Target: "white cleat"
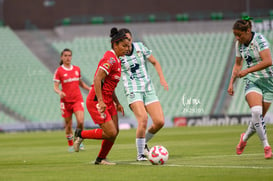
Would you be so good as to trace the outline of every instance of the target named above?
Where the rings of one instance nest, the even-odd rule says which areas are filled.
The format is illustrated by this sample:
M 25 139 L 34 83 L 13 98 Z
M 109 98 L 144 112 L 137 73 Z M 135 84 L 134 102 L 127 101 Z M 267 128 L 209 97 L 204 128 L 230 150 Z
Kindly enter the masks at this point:
M 136 161 L 147 161 L 148 160 L 143 153 L 142 155 L 138 155 Z

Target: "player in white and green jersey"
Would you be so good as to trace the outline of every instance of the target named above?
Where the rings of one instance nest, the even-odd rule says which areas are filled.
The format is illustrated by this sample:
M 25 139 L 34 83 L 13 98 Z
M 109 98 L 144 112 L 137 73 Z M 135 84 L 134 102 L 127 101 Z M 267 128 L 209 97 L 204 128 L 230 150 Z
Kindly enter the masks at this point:
M 122 63 L 122 79 L 124 84 L 125 94 L 128 95 L 133 92 L 140 92 L 153 91 L 154 89 L 152 82 L 148 73 L 147 64 L 147 60 L 151 55 L 152 51 L 143 45 L 143 43 L 139 42 L 133 42 L 132 45 L 132 49 L 131 54 L 120 58 Z
M 245 133 L 241 133 L 240 141 L 236 148 L 236 152 L 240 155 L 243 151 L 247 143 L 247 141 L 256 131 L 262 143 L 264 148 L 265 158 L 267 159 L 272 157 L 272 151 L 271 147 L 268 142 L 266 131 L 265 123 L 263 119 L 270 106 L 273 99 L 273 74 L 272 59 L 268 42 L 262 34 L 255 32 L 251 32 L 252 26 L 249 17 L 246 17 L 246 19 L 236 21 L 233 27 L 233 32 L 236 39 L 236 58 L 228 90 L 229 95 L 234 95 L 233 84 L 237 77 L 244 77 L 245 85 L 245 94 L 246 100 L 251 110 L 252 120 L 249 124 L 248 128 Z M 241 70 L 243 66 L 243 61 L 246 61 L 247 66 L 245 69 Z
M 132 35 L 129 30 L 124 28 L 125 29 L 121 29 L 126 35 L 131 42 L 130 50 L 126 56 L 120 57 L 121 62 L 123 85 L 124 83 L 125 96 L 126 94 L 129 106 L 133 112 L 138 122 L 138 125 L 136 133 L 137 160 L 138 161 L 146 161 L 145 155 L 149 151 L 147 143 L 164 125 L 164 117 L 161 105 L 156 94 L 155 90 L 149 75 L 147 67 L 148 62 L 152 63 L 156 70 L 159 76 L 161 85 L 168 91 L 168 85 L 164 77 L 161 67 L 159 63 L 151 53 L 153 52 L 147 48 L 143 43 L 139 42 L 132 42 Z M 148 119 L 148 113 L 153 121 L 153 123 L 146 132 Z

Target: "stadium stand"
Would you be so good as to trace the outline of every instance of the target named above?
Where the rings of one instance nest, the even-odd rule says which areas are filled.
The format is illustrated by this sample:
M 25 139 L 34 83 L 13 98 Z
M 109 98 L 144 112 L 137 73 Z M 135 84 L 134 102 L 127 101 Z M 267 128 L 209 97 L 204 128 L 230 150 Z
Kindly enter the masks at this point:
M 9 27 L 0 28 L 0 34 L 1 46 L 0 50 L 1 68 L 0 74 L 1 78 L 1 89 L 0 100 L 2 104 L 31 122 L 43 122 L 60 120 L 60 114 L 58 98 L 53 92 L 52 73 L 42 64 L 13 32 Z
M 16 120 L 10 116 L 5 113 L 6 112 L 0 111 L 0 124 L 12 123 L 16 123 L 18 121 Z

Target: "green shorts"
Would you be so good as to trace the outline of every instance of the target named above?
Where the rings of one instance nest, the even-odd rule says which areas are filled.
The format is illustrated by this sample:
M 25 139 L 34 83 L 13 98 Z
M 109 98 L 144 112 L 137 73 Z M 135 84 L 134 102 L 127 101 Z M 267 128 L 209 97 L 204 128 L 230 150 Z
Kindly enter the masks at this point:
M 255 92 L 263 96 L 263 102 L 272 102 L 273 100 L 273 78 L 261 78 L 254 81 L 252 81 L 248 79 L 243 80 L 245 81 L 245 95 L 246 95 L 251 92 Z
M 141 101 L 143 102 L 145 106 L 154 102 L 160 101 L 159 100 L 155 92 L 156 91 L 149 91 L 147 92 L 132 92 L 129 94 L 125 96 L 127 96 L 127 100 L 129 105 L 137 101 Z

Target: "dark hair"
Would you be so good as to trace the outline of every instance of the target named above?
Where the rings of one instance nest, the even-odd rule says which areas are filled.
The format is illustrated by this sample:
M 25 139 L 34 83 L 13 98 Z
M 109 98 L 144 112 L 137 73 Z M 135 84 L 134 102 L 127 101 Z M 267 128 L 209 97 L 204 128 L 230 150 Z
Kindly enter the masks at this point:
M 119 30 L 115 27 L 114 26 L 111 30 L 110 34 L 112 47 L 113 49 L 113 44 L 116 43 L 118 44 L 119 42 L 125 40 L 123 39 L 127 39 L 127 37 L 124 32 L 123 32 Z
M 62 53 L 69 51 L 67 52 L 71 52 L 72 55 L 72 51 L 70 49 L 66 48 L 61 52 L 61 56 L 64 54 Z M 60 59 L 59 65 L 62 65 L 63 63 L 62 59 L 61 61 Z
M 124 33 L 124 34 L 129 33 L 132 37 L 132 34 L 129 29 L 125 28 L 123 28 L 118 31 L 120 31 Z
M 250 29 L 252 28 L 252 24 L 250 20 L 238 20 L 234 23 L 233 28 L 233 30 L 237 30 L 244 31 L 246 32 L 250 27 Z

